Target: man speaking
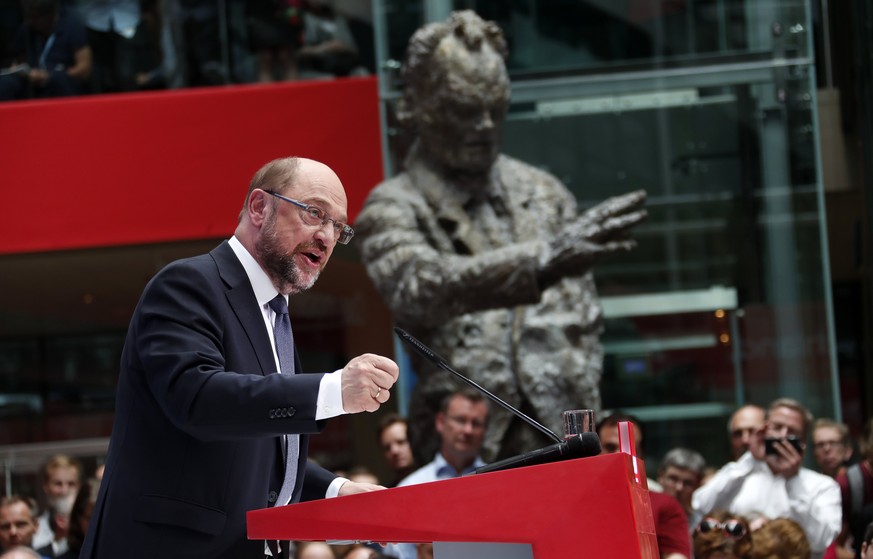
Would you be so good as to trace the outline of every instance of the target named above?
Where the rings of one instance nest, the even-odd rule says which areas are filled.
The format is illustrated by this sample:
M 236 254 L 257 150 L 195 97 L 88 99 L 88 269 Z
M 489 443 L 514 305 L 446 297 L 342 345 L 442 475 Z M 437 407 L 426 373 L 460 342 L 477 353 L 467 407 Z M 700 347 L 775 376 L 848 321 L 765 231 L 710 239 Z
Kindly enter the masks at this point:
M 122 356 L 114 425 L 102 485 L 80 557 L 84 559 L 200 557 L 211 559 L 257 557 L 280 554 L 277 543 L 246 540 L 246 511 L 299 501 L 380 489 L 378 485 L 352 483 L 306 461 L 308 437 L 324 428 L 327 417 L 377 409 L 388 400 L 399 371 L 394 361 L 369 353 L 352 359 L 342 370 L 325 374 L 303 374 L 287 311 L 288 297 L 311 287 L 328 261 L 337 242 L 347 244 L 355 233 L 347 224 L 347 197 L 338 176 L 326 165 L 309 159 L 287 158 L 268 162 L 252 179 L 234 235 L 208 254 L 174 262 L 158 273 L 146 287 L 133 316 Z

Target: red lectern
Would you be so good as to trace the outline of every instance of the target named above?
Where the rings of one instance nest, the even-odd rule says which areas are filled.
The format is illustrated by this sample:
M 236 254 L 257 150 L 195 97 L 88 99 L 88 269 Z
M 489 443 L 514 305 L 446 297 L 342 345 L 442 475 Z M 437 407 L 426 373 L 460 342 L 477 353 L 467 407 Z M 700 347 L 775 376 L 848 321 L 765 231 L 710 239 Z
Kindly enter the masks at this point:
M 658 559 L 658 551 L 650 503 L 642 463 L 628 454 L 616 453 L 447 480 L 248 512 L 248 538 L 268 540 L 365 540 L 383 542 L 482 542 L 531 544 L 535 559 L 566 559 L 570 557 L 608 557 Z

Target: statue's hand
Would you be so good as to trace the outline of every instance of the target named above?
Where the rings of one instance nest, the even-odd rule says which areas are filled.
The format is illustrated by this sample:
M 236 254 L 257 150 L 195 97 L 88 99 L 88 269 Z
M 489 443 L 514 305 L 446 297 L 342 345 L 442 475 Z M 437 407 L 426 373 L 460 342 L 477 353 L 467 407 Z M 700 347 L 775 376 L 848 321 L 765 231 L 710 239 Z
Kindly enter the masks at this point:
M 610 198 L 598 205 L 586 211 L 574 221 L 567 224 L 549 244 L 547 249 L 541 260 L 540 283 L 541 287 L 546 287 L 567 276 L 578 276 L 584 274 L 602 257 L 618 252 L 626 252 L 636 247 L 636 242 L 627 238 L 630 229 L 648 216 L 643 206 L 646 198 L 646 192 L 641 190 Z

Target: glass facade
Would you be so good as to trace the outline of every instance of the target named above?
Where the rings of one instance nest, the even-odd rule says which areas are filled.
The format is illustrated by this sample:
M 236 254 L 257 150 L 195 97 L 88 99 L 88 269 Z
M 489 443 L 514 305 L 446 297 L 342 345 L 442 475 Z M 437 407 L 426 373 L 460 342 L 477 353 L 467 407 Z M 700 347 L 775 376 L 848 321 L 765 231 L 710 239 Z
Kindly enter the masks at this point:
M 397 73 L 409 36 L 426 21 L 444 20 L 453 9 L 471 9 L 501 25 L 509 44 L 513 99 L 505 129 L 503 152 L 552 172 L 574 192 L 582 208 L 633 189 L 647 190 L 649 219 L 635 230 L 636 251 L 600 263 L 594 270 L 605 313 L 603 407 L 635 414 L 646 423 L 646 455 L 653 461 L 678 444 L 697 449 L 716 465 L 727 460 L 726 419 L 741 402 L 766 403 L 779 396 L 797 397 L 818 415 L 841 418 L 821 168 L 819 125 L 811 2 L 804 0 L 514 0 L 510 1 L 386 0 L 373 2 L 376 70 L 379 74 L 386 176 L 398 170 L 409 136 L 395 126 L 392 108 L 402 86 Z M 147 280 L 168 261 L 211 250 L 221 239 L 0 257 L 0 442 L 4 457 L 20 456 L 3 464 L 7 485 L 36 484 L 33 474 L 42 459 L 59 446 L 31 449 L 34 458 L 24 462 L 18 445 L 77 439 L 93 441 L 82 453 L 99 463 L 111 427 L 118 362 L 129 317 Z M 390 316 L 367 279 L 353 245 L 338 251 L 314 290 L 297 299 L 292 314 L 306 369 L 331 369 L 366 351 L 391 353 Z M 374 444 L 375 416 L 365 415 L 332 422 L 327 434 L 314 439 L 313 453 L 329 466 L 351 462 L 383 466 Z M 238 34 L 225 33 L 223 49 L 245 75 L 234 82 L 255 81 L 253 60 L 230 48 Z M 244 29 L 239 2 L 229 2 L 227 26 Z M 847 335 L 857 342 L 865 325 Z
M 602 388 L 605 407 L 638 415 L 647 425 L 647 453 L 656 458 L 676 445 L 688 445 L 719 461 L 727 459 L 726 440 L 711 435 L 722 432 L 730 412 L 742 402 L 765 404 L 779 396 L 792 396 L 807 404 L 817 416 L 839 417 L 827 260 L 822 183 L 818 166 L 815 75 L 809 2 L 716 0 L 687 2 L 527 1 L 511 2 L 382 2 L 376 11 L 377 51 L 380 56 L 389 174 L 399 167 L 407 135 L 393 126 L 392 108 L 401 86 L 397 76 L 407 38 L 422 22 L 445 18 L 452 10 L 471 9 L 502 26 L 508 42 L 513 101 L 505 129 L 503 152 L 552 172 L 575 193 L 582 208 L 633 189 L 647 190 L 649 220 L 634 231 L 638 249 L 595 266 L 595 275 L 607 318 L 603 340 L 607 354 Z

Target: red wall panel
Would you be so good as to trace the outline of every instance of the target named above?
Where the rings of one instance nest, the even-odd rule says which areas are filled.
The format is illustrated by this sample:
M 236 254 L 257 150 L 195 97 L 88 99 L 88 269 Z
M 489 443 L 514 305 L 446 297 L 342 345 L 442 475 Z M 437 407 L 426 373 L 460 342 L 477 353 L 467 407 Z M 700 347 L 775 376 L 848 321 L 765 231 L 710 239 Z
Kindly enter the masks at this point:
M 299 82 L 265 86 L 241 86 L 0 104 L 0 148 L 3 218 L 0 222 L 0 254 L 209 238 L 232 234 L 251 176 L 261 165 L 276 157 L 299 155 L 323 161 L 337 172 L 349 193 L 349 220 L 353 220 L 369 190 L 383 178 L 379 126 L 377 81 L 374 77 L 327 81 Z

